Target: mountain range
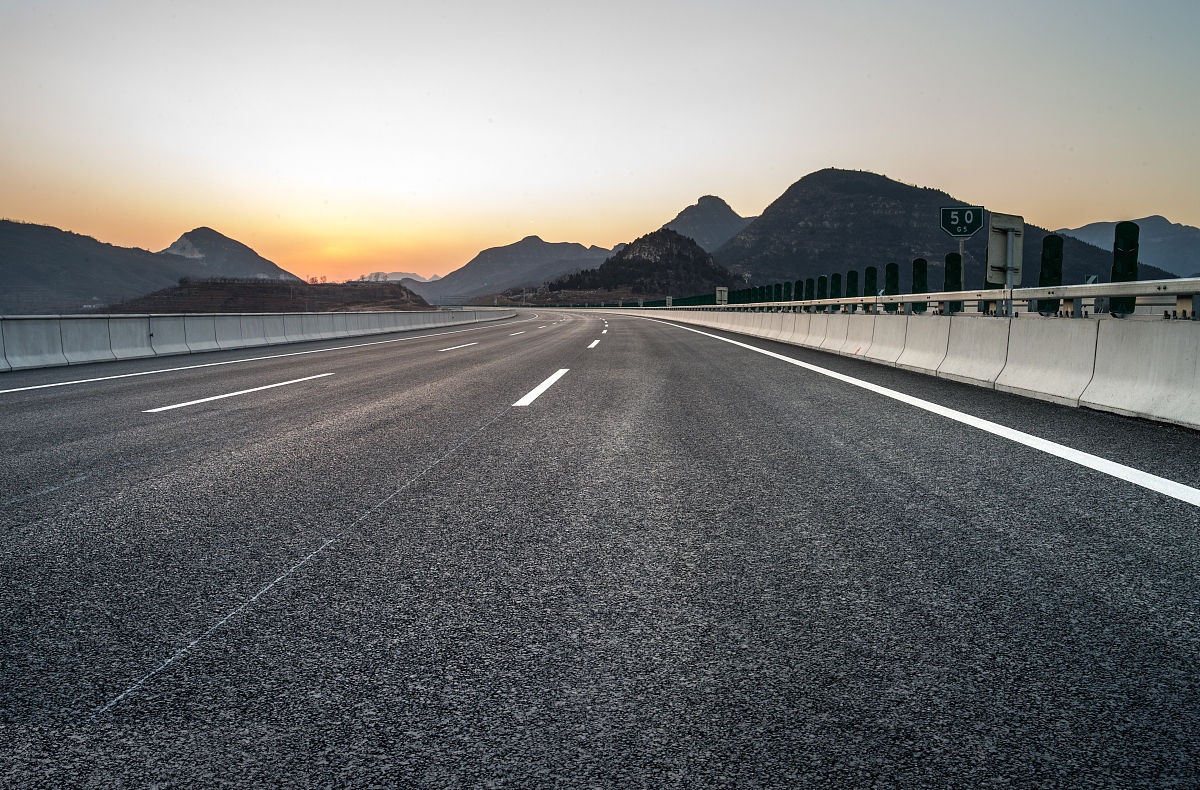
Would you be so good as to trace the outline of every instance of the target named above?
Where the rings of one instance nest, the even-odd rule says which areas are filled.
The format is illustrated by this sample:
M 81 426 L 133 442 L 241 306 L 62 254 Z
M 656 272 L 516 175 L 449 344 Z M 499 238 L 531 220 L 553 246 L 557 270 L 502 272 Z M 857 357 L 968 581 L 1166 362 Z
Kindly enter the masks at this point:
M 534 287 L 568 274 L 595 267 L 602 263 L 614 251 L 595 246 L 587 247 L 581 244 L 565 242 L 553 243 L 544 241 L 536 236 L 529 236 L 515 243 L 482 251 L 461 268 L 451 272 L 435 282 L 420 282 L 413 279 L 402 280 L 403 284 L 432 304 L 465 304 L 474 297 L 499 293 L 513 288 Z
M 70 313 L 119 302 L 165 288 L 183 279 L 244 278 L 302 282 L 299 278 L 258 255 L 252 249 L 205 226 L 185 233 L 165 251 L 157 252 L 102 243 L 93 238 L 47 226 L 0 220 L 0 299 L 0 313 L 19 314 Z
M 942 288 L 945 254 L 957 251 L 957 241 L 939 229 L 939 208 L 967 204 L 939 190 L 908 185 L 871 172 L 825 169 L 803 177 L 764 210 L 762 214 L 714 252 L 715 260 L 756 285 L 807 278 L 875 266 L 882 270 L 886 263 L 899 263 L 901 291 L 911 287 L 911 260 L 926 258 L 930 288 Z M 1102 283 L 1110 279 L 1112 252 L 1070 237 L 1064 238 L 1063 284 L 1081 283 L 1092 274 Z M 977 233 L 965 243 L 964 288 L 982 288 L 987 232 Z M 1024 285 L 1037 285 L 1042 240 L 1050 231 L 1027 223 L 1023 237 Z M 1171 278 L 1170 272 L 1142 265 L 1140 279 Z M 985 212 L 985 229 L 991 212 Z
M 1182 277 L 1200 277 L 1200 228 L 1172 222 L 1161 215 L 1154 215 L 1133 220 L 1139 227 L 1139 258 L 1142 263 L 1148 264 Z M 1073 237 L 1102 248 L 1111 248 L 1114 238 L 1116 222 L 1097 222 L 1073 229 L 1060 229 L 1055 233 Z
M 795 182 L 757 217 L 740 217 L 721 198 L 706 194 L 661 228 L 691 239 L 744 284 L 762 285 L 898 262 L 903 290 L 910 287 L 912 258 L 928 260 L 930 288 L 942 287 L 945 255 L 959 246 L 938 227 L 939 208 L 966 204 L 942 191 L 905 184 L 870 172 L 828 169 L 812 173 Z M 120 247 L 47 226 L 0 219 L 0 314 L 73 312 L 110 305 L 171 286 L 181 279 L 266 279 L 298 283 L 302 281 L 241 243 L 206 227 L 194 228 L 161 252 Z M 611 249 L 568 242 L 551 243 L 531 235 L 517 242 L 482 251 L 461 268 L 429 282 L 403 272 L 376 273 L 363 279 L 400 282 L 432 304 L 463 303 L 513 289 L 536 289 L 565 276 L 597 268 L 625 247 L 621 244 Z M 1200 229 L 1173 223 L 1158 215 L 1141 219 L 1140 279 L 1200 275 Z M 1064 238 L 1063 278 L 1066 284 L 1078 283 L 1093 275 L 1102 283 L 1110 278 L 1113 222 L 1103 222 L 1060 231 Z M 986 232 L 978 233 L 965 243 L 964 288 L 982 287 Z M 1036 284 L 1041 241 L 1050 231 L 1027 223 L 1024 237 L 1025 285 Z M 630 289 L 650 274 L 631 272 Z

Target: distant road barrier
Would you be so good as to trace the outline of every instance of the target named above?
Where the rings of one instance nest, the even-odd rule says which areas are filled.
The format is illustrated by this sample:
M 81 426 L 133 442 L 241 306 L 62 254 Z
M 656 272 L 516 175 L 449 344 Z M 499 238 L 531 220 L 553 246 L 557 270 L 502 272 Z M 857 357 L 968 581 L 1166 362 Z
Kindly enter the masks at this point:
M 663 308 L 607 308 L 603 311 L 655 317 L 739 333 L 919 371 L 932 375 L 1073 406 L 1080 406 L 1200 428 L 1200 278 L 1045 288 L 921 294 L 730 305 Z M 1119 318 L 1087 311 L 1083 299 L 1137 298 L 1138 312 L 1134 317 Z M 991 304 L 1010 297 L 1018 309 L 1014 318 L 986 315 Z M 1063 308 L 1048 317 L 1028 310 L 1040 299 L 1063 299 Z M 974 312 L 948 312 L 953 300 L 976 306 Z M 912 306 L 923 302 L 934 306 L 928 313 L 914 312 Z M 895 314 L 882 311 L 885 304 L 897 305 Z
M 403 311 L 343 313 L 120 315 L 0 316 L 0 372 L 14 370 L 232 349 L 451 326 L 503 319 L 516 315 L 514 311 L 482 308 L 469 310 Z

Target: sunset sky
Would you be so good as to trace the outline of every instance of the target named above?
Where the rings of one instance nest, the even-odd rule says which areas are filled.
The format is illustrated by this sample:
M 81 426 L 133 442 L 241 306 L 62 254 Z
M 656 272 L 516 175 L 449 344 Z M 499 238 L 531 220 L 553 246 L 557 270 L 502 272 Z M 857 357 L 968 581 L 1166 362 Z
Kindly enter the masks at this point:
M 1200 4 L 1194 0 L 987 2 L 804 2 L 800 0 L 545 2 L 227 2 L 0 0 L 0 217 L 53 225 L 120 245 L 162 250 L 185 231 L 204 224 L 241 241 L 295 274 L 342 280 L 377 270 L 446 274 L 480 251 L 531 236 L 609 247 L 656 229 L 703 194 L 719 194 L 741 215 L 757 215 L 799 177 L 828 166 L 869 170 L 1054 228 L 1157 214 L 1200 226 Z

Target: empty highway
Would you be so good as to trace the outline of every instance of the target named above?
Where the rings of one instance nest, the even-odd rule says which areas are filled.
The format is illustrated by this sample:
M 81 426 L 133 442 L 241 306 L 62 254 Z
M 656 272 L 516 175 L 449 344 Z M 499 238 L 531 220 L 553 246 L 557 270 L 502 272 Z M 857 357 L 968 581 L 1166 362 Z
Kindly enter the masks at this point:
M 11 787 L 406 787 L 1197 786 L 1200 775 L 1200 443 L 1192 430 L 1039 402 L 787 345 L 635 317 L 528 309 L 492 325 L 0 374 L 0 607 L 0 785 Z

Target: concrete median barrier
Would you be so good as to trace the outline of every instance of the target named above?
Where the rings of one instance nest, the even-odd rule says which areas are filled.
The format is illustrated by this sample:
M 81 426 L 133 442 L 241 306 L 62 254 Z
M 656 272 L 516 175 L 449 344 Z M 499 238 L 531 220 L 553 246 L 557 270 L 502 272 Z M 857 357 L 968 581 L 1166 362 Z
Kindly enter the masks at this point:
M 849 324 L 849 315 L 844 313 L 834 313 L 829 315 L 826 330 L 826 335 L 819 346 L 822 350 L 839 352 L 846 341 Z
M 244 326 L 242 314 L 222 314 L 213 316 L 214 336 L 219 349 L 234 349 L 246 347 L 250 345 L 243 333 Z M 261 342 L 265 345 L 265 336 Z
M 937 371 L 947 355 L 951 318 L 942 316 L 925 316 L 913 315 L 908 317 L 905 334 L 904 350 L 896 360 L 897 367 L 933 374 Z
M 865 358 L 885 364 L 893 365 L 903 352 L 907 330 L 907 317 L 899 315 L 879 314 L 874 316 L 872 339 L 871 345 L 864 354 Z
M 187 346 L 191 352 L 197 352 L 219 350 L 220 346 L 216 336 L 216 315 L 185 315 L 184 321 Z
M 162 356 L 191 353 L 186 341 L 186 334 L 185 317 L 181 315 L 151 315 L 150 320 L 151 345 L 156 356 Z
M 60 319 L 56 317 L 18 317 L 5 317 L 1 327 L 4 333 L 5 357 L 11 370 L 61 365 L 67 365 L 68 361 L 63 351 Z
M 287 342 L 285 326 L 285 316 L 278 314 L 267 314 L 262 316 L 264 337 L 268 345 L 272 345 L 283 344 Z
M 346 313 L 341 312 L 331 314 L 332 324 L 332 335 L 336 338 L 344 338 L 351 334 L 348 317 Z
M 1007 362 L 995 382 L 996 389 L 1069 405 L 1076 406 L 1092 379 L 1096 359 L 1098 326 L 1100 322 L 1094 319 L 1045 318 L 1025 315 L 1010 322 Z
M 303 314 L 295 313 L 283 313 L 284 327 L 284 334 L 288 343 L 300 342 L 305 339 L 304 330 Z
M 810 348 L 820 348 L 826 336 L 828 329 L 830 316 L 826 313 L 817 312 L 810 314 L 810 319 L 808 332 L 806 336 L 800 340 L 800 345 Z
M 155 356 L 155 351 L 152 345 L 150 316 L 108 316 L 110 344 L 115 359 L 133 359 Z
M 991 387 L 999 376 L 1007 362 L 1008 350 L 1008 322 L 1013 319 L 976 316 L 952 316 L 950 320 L 950 329 L 946 357 L 937 370 L 938 377 Z
M 111 361 L 116 359 L 111 349 L 111 341 L 109 333 L 109 321 L 106 316 L 98 317 L 64 316 L 60 320 L 63 353 L 69 364 L 77 364 L 104 361 Z
M 1159 321 L 1149 322 L 1113 319 L 1100 319 L 1098 325 L 1094 375 L 1078 402 L 1083 406 L 1128 415 L 1157 419 L 1200 429 L 1200 323 L 1192 321 Z
M 246 347 L 259 347 L 268 345 L 266 325 L 263 314 L 242 314 L 241 319 L 242 338 Z
M 512 310 L 465 310 L 364 313 L 128 315 L 66 316 L 0 316 L 0 372 L 23 369 L 253 347 L 442 326 L 464 325 L 515 317 Z
M 848 320 L 846 339 L 839 352 L 848 356 L 863 356 L 871 344 L 874 330 L 874 315 L 851 314 L 847 316 Z

